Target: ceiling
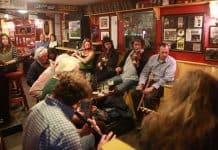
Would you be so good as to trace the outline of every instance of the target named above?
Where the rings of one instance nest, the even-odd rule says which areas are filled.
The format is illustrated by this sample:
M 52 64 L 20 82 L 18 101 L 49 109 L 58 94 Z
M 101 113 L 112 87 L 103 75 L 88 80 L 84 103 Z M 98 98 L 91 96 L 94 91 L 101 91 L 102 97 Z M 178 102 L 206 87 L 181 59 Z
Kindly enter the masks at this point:
M 86 5 L 96 3 L 106 1 L 104 0 L 28 0 L 28 2 L 33 2 L 44 3 L 57 4 L 61 4 L 76 5 Z

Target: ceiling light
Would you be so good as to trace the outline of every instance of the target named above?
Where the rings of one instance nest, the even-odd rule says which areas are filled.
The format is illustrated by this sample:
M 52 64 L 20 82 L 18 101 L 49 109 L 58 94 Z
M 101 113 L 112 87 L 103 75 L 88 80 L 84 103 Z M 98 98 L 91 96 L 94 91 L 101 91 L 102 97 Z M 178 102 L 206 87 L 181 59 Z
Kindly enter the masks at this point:
M 18 10 L 18 12 L 22 14 L 25 14 L 29 11 L 25 10 Z

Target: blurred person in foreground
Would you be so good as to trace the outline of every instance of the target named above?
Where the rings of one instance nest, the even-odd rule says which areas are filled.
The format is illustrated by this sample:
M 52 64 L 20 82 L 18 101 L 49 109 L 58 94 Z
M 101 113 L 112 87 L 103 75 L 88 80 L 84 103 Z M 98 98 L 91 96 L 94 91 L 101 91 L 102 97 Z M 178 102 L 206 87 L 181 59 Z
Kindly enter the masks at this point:
M 79 108 L 79 104 L 83 101 L 89 99 L 91 95 L 91 87 L 89 83 L 80 72 L 70 72 L 62 74 L 58 83 L 55 87 L 52 94 L 46 97 L 44 101 L 42 101 L 33 107 L 31 112 L 28 117 L 24 126 L 23 141 L 23 150 L 47 149 L 74 149 L 78 150 L 82 149 L 81 142 L 81 137 L 90 133 L 91 131 L 89 127 L 85 124 L 81 130 L 77 129 L 71 119 L 75 113 Z M 113 135 L 111 132 L 107 135 L 102 135 L 100 142 L 97 149 L 100 150 L 102 145 L 111 139 Z M 100 130 L 95 121 L 89 118 L 88 121 L 94 129 L 98 131 Z
M 217 141 L 218 137 L 218 80 L 206 73 L 201 70 L 194 70 L 189 72 L 176 82 L 172 90 L 172 94 L 170 99 L 171 103 L 167 103 L 167 106 L 160 110 L 160 113 L 156 113 L 154 112 L 144 118 L 143 125 L 142 136 L 141 149 L 152 150 L 160 150 L 158 149 L 167 150 L 171 149 L 182 150 L 206 150 L 204 149 L 213 150 L 218 149 Z

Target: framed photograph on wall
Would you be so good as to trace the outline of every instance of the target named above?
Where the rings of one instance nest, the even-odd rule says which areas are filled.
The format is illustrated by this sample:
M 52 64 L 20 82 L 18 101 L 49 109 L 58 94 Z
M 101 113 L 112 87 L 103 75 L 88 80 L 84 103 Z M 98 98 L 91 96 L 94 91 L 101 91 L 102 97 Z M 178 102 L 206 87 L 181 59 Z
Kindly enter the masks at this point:
M 101 32 L 101 40 L 103 40 L 103 38 L 107 36 L 108 37 L 110 37 L 110 35 L 108 31 L 105 31 Z
M 109 16 L 101 16 L 103 17 L 99 17 L 99 29 L 109 29 Z
M 80 20 L 76 20 L 78 21 L 69 21 L 69 39 L 81 39 L 81 31 Z
M 218 26 L 211 26 L 210 29 L 209 36 L 209 40 L 210 44 L 217 44 L 218 46 Z

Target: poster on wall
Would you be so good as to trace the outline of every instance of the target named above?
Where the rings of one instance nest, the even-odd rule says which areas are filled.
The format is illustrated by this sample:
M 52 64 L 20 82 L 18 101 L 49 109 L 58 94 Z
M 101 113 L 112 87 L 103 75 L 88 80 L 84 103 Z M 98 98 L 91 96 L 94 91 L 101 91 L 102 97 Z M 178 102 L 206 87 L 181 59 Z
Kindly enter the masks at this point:
M 185 43 L 184 45 L 185 41 L 183 37 L 177 37 L 177 45 L 176 49 L 180 50 L 184 50 L 184 47 Z
M 164 29 L 164 41 L 176 41 L 177 33 L 176 29 Z
M 81 37 L 81 32 L 80 21 L 78 20 L 76 21 L 69 21 L 69 39 L 80 39 Z
M 186 32 L 186 41 L 193 42 L 201 42 L 201 40 L 202 30 L 200 29 L 187 29 Z
M 193 51 L 200 51 L 201 49 L 201 44 L 199 43 L 193 43 Z
M 104 17 L 99 17 L 99 29 L 109 29 L 109 16 L 102 16 Z
M 203 16 L 195 16 L 194 21 L 194 27 L 202 27 L 203 21 Z
M 211 26 L 210 29 L 210 33 L 209 40 L 210 44 L 218 44 L 218 27 L 216 26 Z
M 101 39 L 102 41 L 104 37 L 110 37 L 110 35 L 108 31 L 103 31 L 105 32 L 101 32 Z

